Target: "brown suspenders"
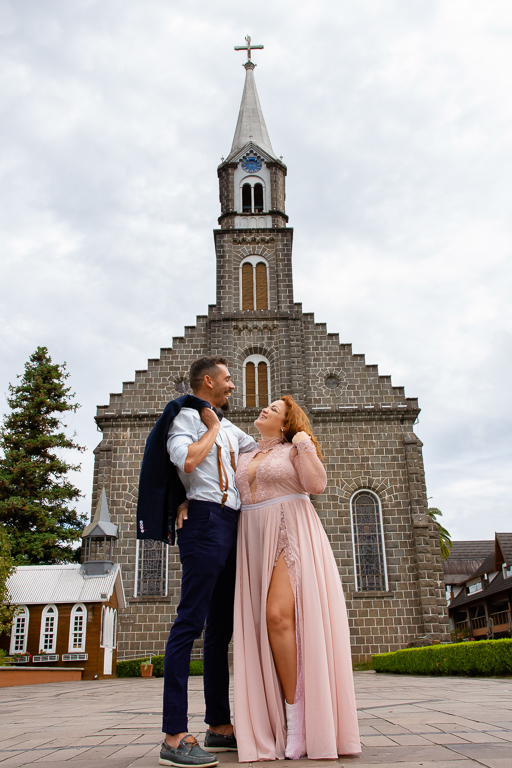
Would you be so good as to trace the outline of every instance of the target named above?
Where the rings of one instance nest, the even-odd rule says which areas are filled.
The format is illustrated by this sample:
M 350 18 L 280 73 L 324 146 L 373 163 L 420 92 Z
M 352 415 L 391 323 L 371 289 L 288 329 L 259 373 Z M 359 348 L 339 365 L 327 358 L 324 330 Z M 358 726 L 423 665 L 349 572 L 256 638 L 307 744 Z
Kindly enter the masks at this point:
M 220 490 L 223 494 L 221 502 L 221 506 L 223 508 L 228 497 L 228 488 L 229 488 L 227 471 L 222 461 L 221 446 L 216 440 L 217 450 L 217 458 Z M 230 453 L 230 461 L 233 471 L 236 472 L 236 468 L 235 453 L 228 436 L 226 432 L 224 432 L 229 445 Z

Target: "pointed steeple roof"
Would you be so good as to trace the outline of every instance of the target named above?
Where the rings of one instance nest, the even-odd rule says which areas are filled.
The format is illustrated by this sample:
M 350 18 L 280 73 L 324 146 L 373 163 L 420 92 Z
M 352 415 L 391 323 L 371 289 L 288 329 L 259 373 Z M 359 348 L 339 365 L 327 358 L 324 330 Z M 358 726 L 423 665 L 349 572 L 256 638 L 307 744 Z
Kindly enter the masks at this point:
M 98 502 L 94 516 L 90 523 L 83 529 L 82 537 L 97 536 L 104 536 L 118 538 L 118 526 L 111 522 L 106 495 L 105 488 L 103 487 L 101 496 Z
M 249 61 L 243 65 L 246 70 L 246 79 L 236 128 L 231 151 L 226 161 L 230 161 L 234 157 L 245 147 L 252 143 L 258 147 L 271 157 L 277 159 L 272 147 L 259 100 L 254 75 L 254 63 Z

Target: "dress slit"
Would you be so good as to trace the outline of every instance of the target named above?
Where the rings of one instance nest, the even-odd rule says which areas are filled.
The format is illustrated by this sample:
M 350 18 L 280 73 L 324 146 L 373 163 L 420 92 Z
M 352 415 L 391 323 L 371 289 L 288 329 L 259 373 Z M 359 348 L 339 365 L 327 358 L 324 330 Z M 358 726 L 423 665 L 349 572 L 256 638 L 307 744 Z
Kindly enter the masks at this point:
M 281 504 L 279 533 L 273 567 L 275 567 L 281 554 L 283 555 L 294 596 L 295 610 L 295 629 L 297 654 L 296 663 L 297 674 L 296 685 L 295 701 L 289 703 L 294 703 L 298 708 L 298 716 L 297 718 L 300 723 L 301 735 L 304 736 L 305 730 L 304 684 L 302 666 L 301 638 L 296 570 L 296 564 L 289 541 L 287 531 L 283 505 Z M 291 756 L 291 759 L 298 759 L 304 756 L 301 754 Z

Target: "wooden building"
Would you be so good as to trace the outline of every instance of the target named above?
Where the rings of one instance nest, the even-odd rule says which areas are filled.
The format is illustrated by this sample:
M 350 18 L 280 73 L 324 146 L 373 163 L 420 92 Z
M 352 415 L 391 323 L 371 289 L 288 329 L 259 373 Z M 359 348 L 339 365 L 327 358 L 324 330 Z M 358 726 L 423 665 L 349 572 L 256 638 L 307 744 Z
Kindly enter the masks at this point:
M 449 612 L 450 628 L 459 638 L 482 639 L 512 637 L 511 611 L 512 607 L 512 533 L 496 533 L 494 542 L 454 542 L 454 555 L 458 555 L 458 560 L 462 563 L 463 547 L 455 546 L 459 544 L 478 545 L 468 549 L 466 554 L 470 555 L 466 560 L 481 559 L 474 571 L 465 573 L 456 583 L 447 584 L 449 591 Z M 453 564 L 451 555 L 447 563 L 447 576 L 453 581 Z M 485 544 L 486 556 L 481 558 Z
M 11 601 L 20 607 L 14 620 L 10 637 L 3 635 L 0 639 L 0 645 L 17 664 L 53 667 L 83 667 L 82 680 L 116 676 L 118 612 L 126 607 L 120 565 L 114 563 L 114 551 L 118 528 L 110 522 L 106 497 L 103 490 L 93 521 L 83 530 L 83 564 L 18 566 L 7 582 Z

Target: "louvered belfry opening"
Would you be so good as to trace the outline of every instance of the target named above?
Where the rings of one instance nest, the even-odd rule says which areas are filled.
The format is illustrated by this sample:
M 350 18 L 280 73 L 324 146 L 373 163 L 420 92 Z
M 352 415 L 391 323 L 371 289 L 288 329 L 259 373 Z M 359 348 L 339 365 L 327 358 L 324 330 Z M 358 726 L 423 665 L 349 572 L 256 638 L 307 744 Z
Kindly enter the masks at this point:
M 252 362 L 248 362 L 245 368 L 246 382 L 246 407 L 257 407 L 256 398 L 256 387 L 255 364 Z
M 267 272 L 267 268 L 265 262 L 259 262 L 256 266 L 256 309 L 261 310 L 268 310 L 268 295 Z
M 244 389 L 245 393 L 245 407 L 255 407 L 263 408 L 269 405 L 269 371 L 267 362 L 261 359 L 261 355 L 253 355 L 246 363 L 244 367 L 245 385 Z
M 264 362 L 260 362 L 258 365 L 258 407 L 264 407 L 268 406 L 268 375 L 267 364 Z
M 254 309 L 253 266 L 250 262 L 247 262 L 242 265 L 242 310 L 252 310 Z
M 242 264 L 241 270 L 242 310 L 268 310 L 268 271 L 267 264 L 262 261 L 257 262 L 254 267 L 252 261 L 247 261 Z

